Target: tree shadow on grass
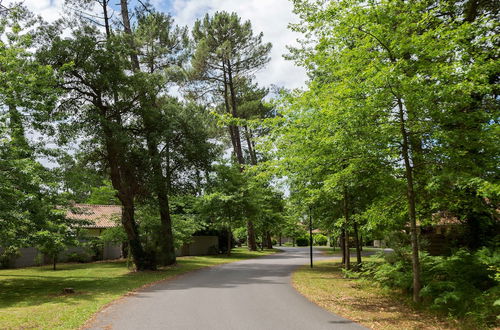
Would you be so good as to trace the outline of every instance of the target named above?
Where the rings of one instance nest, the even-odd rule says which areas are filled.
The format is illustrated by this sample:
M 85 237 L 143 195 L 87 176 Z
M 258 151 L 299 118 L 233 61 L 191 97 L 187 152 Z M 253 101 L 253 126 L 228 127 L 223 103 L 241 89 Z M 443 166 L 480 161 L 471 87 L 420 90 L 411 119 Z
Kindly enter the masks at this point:
M 124 294 L 145 284 L 206 267 L 217 264 L 214 260 L 199 258 L 181 258 L 177 265 L 165 267 L 157 271 L 131 272 L 128 273 L 124 261 L 116 262 L 81 264 L 60 264 L 55 272 L 49 266 L 0 271 L 0 308 L 5 308 L 13 306 L 33 306 L 56 301 L 67 304 L 77 303 L 83 300 L 95 300 L 99 297 L 112 294 L 117 295 Z M 273 283 L 277 281 L 265 277 L 275 277 L 290 276 L 290 267 L 294 268 L 297 266 L 288 266 L 283 269 L 271 268 L 263 271 L 256 260 L 255 263 L 234 264 L 235 270 L 248 275 L 238 279 L 233 279 L 224 283 L 204 283 L 199 285 L 214 287 L 231 287 L 247 283 Z M 253 260 L 273 258 L 280 259 L 297 258 L 296 254 L 278 254 L 263 256 Z M 73 288 L 77 294 L 61 294 L 64 288 Z M 182 284 L 177 287 L 171 287 L 168 289 L 182 289 L 188 287 Z M 155 286 L 152 290 L 163 289 L 163 286 Z M 241 256 L 237 255 L 236 260 Z
M 77 269 L 81 272 L 73 272 L 74 269 L 69 269 L 57 271 L 48 270 L 32 271 L 28 274 L 14 274 L 7 272 L 0 273 L 0 308 L 5 308 L 13 306 L 32 306 L 46 303 L 61 302 L 67 304 L 77 303 L 82 300 L 95 300 L 100 296 L 112 294 L 123 294 L 144 284 L 164 278 L 175 272 L 175 268 L 151 272 L 142 272 L 118 274 L 108 273 L 106 269 L 120 268 L 126 270 L 124 264 L 108 265 L 101 264 L 99 269 L 92 275 L 82 273 L 82 269 Z M 62 294 L 64 288 L 71 288 L 75 289 L 75 294 Z M 117 269 L 113 271 L 119 272 L 121 270 Z
M 124 261 L 116 262 L 77 264 L 60 264 L 55 272 L 49 266 L 7 270 L 0 271 L 0 308 L 5 308 L 13 306 L 33 306 L 48 303 L 59 302 L 67 304 L 72 304 L 84 300 L 95 300 L 100 296 L 112 294 L 118 295 L 126 293 L 143 285 L 216 264 L 209 259 L 181 258 L 178 264 L 162 268 L 156 271 L 128 272 Z M 75 289 L 75 294 L 62 294 L 63 288 L 71 288 Z

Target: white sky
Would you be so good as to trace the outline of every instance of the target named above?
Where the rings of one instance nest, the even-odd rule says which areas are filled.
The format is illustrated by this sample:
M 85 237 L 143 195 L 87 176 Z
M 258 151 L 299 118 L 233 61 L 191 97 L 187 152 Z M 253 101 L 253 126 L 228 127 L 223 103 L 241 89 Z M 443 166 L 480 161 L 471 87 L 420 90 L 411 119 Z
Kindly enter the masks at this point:
M 237 12 L 242 19 L 251 21 L 255 33 L 264 32 L 264 42 L 271 42 L 273 46 L 271 54 L 271 62 L 262 70 L 256 74 L 256 79 L 260 85 L 268 87 L 272 84 L 288 88 L 296 88 L 303 87 L 306 79 L 305 71 L 301 68 L 297 67 L 291 62 L 284 59 L 282 55 L 287 53 L 286 46 L 295 44 L 298 35 L 287 29 L 288 24 L 297 20 L 296 16 L 292 13 L 292 5 L 290 0 L 151 0 L 150 2 L 160 10 L 168 12 L 173 16 L 177 24 L 192 27 L 195 20 L 202 17 L 207 13 L 224 10 L 230 12 Z M 48 21 L 53 21 L 62 15 L 62 7 L 65 0 L 24 0 L 23 2 L 29 9 L 38 14 Z M 12 3 L 12 0 L 4 0 L 4 4 Z

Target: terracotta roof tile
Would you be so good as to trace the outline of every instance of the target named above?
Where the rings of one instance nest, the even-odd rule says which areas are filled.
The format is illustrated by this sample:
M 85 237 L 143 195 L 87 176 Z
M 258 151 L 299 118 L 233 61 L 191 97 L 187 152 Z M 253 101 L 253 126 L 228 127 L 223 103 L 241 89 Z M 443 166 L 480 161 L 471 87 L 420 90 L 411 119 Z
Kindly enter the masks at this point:
M 94 223 L 83 227 L 92 228 L 110 228 L 114 227 L 119 226 L 120 222 L 121 212 L 122 211 L 121 206 L 117 205 L 103 205 L 81 204 L 75 204 L 67 211 L 67 217 L 71 219 L 80 220 L 84 220 L 89 221 Z

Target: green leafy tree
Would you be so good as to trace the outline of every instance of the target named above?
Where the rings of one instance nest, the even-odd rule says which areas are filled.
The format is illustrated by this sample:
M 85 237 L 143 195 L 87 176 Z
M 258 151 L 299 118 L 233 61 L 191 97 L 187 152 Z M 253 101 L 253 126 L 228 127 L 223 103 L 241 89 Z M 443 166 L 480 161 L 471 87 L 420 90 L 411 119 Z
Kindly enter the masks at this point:
M 23 6 L 17 5 L 0 13 L 0 217 L 0 245 L 6 258 L 14 255 L 19 248 L 33 246 L 41 235 L 55 238 L 59 234 L 70 234 L 71 225 L 56 206 L 66 204 L 58 193 L 57 177 L 38 162 L 36 158 L 43 155 L 44 149 L 39 145 L 30 142 L 26 136 L 26 128 L 43 130 L 44 126 L 45 112 L 53 108 L 59 92 L 56 87 L 56 81 L 51 68 L 37 61 L 32 51 L 37 39 L 36 30 L 43 24 Z
M 117 205 L 119 202 L 116 190 L 112 186 L 111 182 L 108 180 L 102 181 L 102 186 L 96 187 L 92 187 L 91 190 L 90 195 L 86 201 L 86 203 L 90 204 L 105 205 Z
M 65 223 L 55 223 L 50 221 L 45 224 L 44 229 L 37 232 L 36 233 L 33 238 L 34 244 L 42 253 L 51 257 L 53 264 L 53 270 L 56 270 L 56 265 L 60 253 L 70 247 L 78 246 L 79 242 L 75 231 Z
M 454 161 L 472 162 L 495 159 L 495 145 L 491 143 L 497 116 L 494 112 L 495 94 L 494 83 L 497 70 L 492 66 L 495 23 L 497 13 L 487 6 L 471 1 L 459 3 L 424 1 L 419 2 L 387 1 L 366 3 L 362 1 L 316 2 L 295 1 L 295 10 L 303 20 L 293 28 L 307 35 L 303 47 L 292 51 L 292 57 L 309 70 L 314 89 L 322 90 L 320 99 L 330 106 L 345 108 L 344 114 L 364 114 L 367 123 L 357 122 L 362 127 L 372 127 L 373 132 L 367 131 L 359 147 L 365 147 L 383 136 L 388 139 L 378 147 L 386 153 L 385 159 L 390 160 L 395 174 L 404 178 L 407 207 L 406 214 L 410 230 L 413 271 L 413 299 L 419 302 L 420 282 L 419 248 L 417 230 L 417 218 L 428 216 L 437 209 L 427 201 L 444 198 L 429 190 L 429 182 L 442 178 L 442 173 L 456 173 L 458 180 L 444 180 L 457 191 L 461 191 L 460 184 L 467 177 L 479 177 L 487 182 L 495 178 L 497 171 L 484 162 L 485 168 L 476 172 L 473 167 L 464 167 L 466 174 L 447 162 L 452 154 Z M 449 143 L 460 133 L 464 133 L 468 145 Z M 485 154 L 467 150 L 478 147 L 478 142 Z M 483 219 L 468 219 L 473 222 L 485 223 Z M 483 203 L 482 210 L 489 212 L 487 205 Z M 474 138 L 482 136 L 481 143 Z M 449 190 L 440 185 L 443 192 Z M 443 121 L 451 124 L 440 125 Z M 462 117 L 458 113 L 468 113 Z
M 232 246 L 232 230 L 239 227 L 246 220 L 245 218 L 255 206 L 253 197 L 243 174 L 239 169 L 239 167 L 234 165 L 215 165 L 214 170 L 213 177 L 206 193 L 202 198 L 200 208 L 202 216 L 206 219 L 207 224 L 211 224 L 216 227 L 225 229 L 227 232 L 227 254 L 230 255 Z

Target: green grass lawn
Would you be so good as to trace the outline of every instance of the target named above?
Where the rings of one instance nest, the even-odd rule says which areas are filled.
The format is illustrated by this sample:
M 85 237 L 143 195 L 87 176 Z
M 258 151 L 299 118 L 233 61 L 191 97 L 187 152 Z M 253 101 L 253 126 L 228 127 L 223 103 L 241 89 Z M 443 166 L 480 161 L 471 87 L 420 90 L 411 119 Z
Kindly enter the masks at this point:
M 344 278 L 340 264 L 338 260 L 318 261 L 313 269 L 306 266 L 300 268 L 293 274 L 292 279 L 293 286 L 303 295 L 316 304 L 332 312 L 361 324 L 369 328 L 376 329 L 450 329 L 458 328 L 457 322 L 449 320 L 444 317 L 426 310 L 419 310 L 414 307 L 409 298 L 398 292 L 384 289 L 379 287 L 371 281 L 365 280 Z M 351 262 L 355 263 L 355 258 L 351 258 Z M 369 258 L 373 261 L 378 259 Z
M 60 329 L 77 328 L 84 324 L 89 318 L 103 306 L 129 292 L 149 283 L 170 278 L 194 270 L 210 266 L 276 253 L 276 250 L 269 250 L 250 252 L 243 248 L 235 248 L 230 258 L 222 255 L 214 256 L 180 257 L 176 265 L 163 268 L 157 271 L 137 272 L 130 272 L 124 261 L 77 264 L 58 264 L 58 270 L 54 271 L 48 266 L 17 269 L 0 270 L 0 329 L 38 328 L 51 329 Z M 62 288 L 74 288 L 75 294 L 62 294 Z

